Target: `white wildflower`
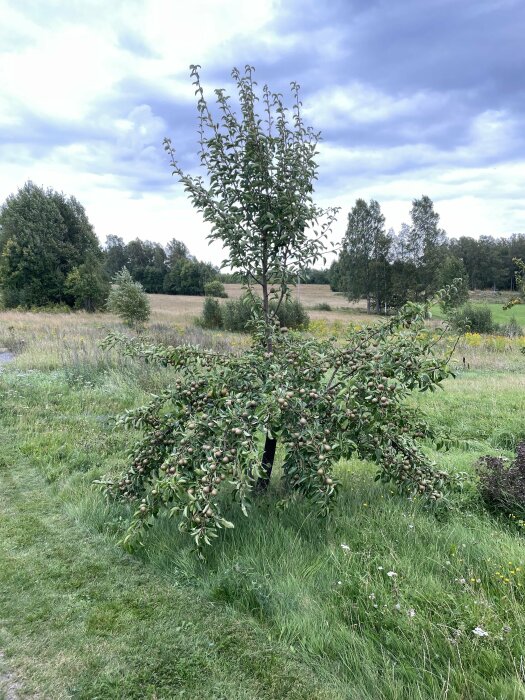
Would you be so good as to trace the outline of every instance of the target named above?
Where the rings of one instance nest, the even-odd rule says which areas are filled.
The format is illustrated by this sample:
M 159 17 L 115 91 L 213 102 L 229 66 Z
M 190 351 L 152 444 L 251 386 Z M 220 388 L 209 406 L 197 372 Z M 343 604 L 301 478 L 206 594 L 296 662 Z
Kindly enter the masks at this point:
M 479 637 L 489 637 L 488 632 L 487 632 L 481 628 L 482 627 L 476 626 L 472 631 L 473 634 Z
M 408 616 L 411 618 L 415 617 L 416 611 L 412 608 L 407 611 Z
M 376 597 L 374 593 L 372 593 L 368 596 L 370 600 L 375 600 Z
M 343 543 L 339 546 L 345 551 L 350 551 L 350 547 L 347 544 Z
M 393 578 L 397 577 L 397 573 L 393 571 L 389 571 L 388 573 L 387 571 L 387 576 L 391 578 Z

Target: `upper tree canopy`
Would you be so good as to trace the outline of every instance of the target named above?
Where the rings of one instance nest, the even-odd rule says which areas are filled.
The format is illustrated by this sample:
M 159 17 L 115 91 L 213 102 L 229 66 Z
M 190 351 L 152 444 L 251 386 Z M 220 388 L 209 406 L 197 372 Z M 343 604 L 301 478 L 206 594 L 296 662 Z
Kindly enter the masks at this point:
M 210 240 L 220 240 L 228 253 L 223 264 L 241 273 L 247 283 L 261 285 L 266 322 L 272 317 L 268 298 L 273 295 L 282 298 L 286 295 L 289 278 L 314 265 L 322 255 L 327 234 L 334 217 L 334 209 L 324 211 L 312 201 L 313 183 L 317 176 L 316 154 L 319 134 L 303 123 L 298 83 L 291 83 L 292 105 L 290 109 L 286 107 L 280 94 L 272 92 L 266 84 L 258 93 L 252 67 L 247 65 L 243 75 L 236 68 L 231 73 L 237 88 L 238 112 L 232 105 L 230 98 L 223 89 L 215 90 L 217 113 L 213 114 L 205 98 L 199 75 L 199 66 L 191 66 L 191 72 L 196 90 L 199 117 L 200 159 L 209 177 L 192 176 L 182 170 L 169 139 L 164 140 L 174 172 L 178 175 L 194 205 L 212 225 Z M 271 284 L 278 288 L 272 292 Z
M 67 301 L 65 282 L 69 273 L 83 264 L 89 256 L 99 260 L 101 255 L 97 238 L 82 206 L 74 197 L 67 197 L 61 193 L 39 187 L 28 181 L 17 193 L 8 197 L 0 210 L 0 286 L 6 306 L 36 306 Z
M 372 199 L 368 205 L 364 199 L 358 199 L 348 216 L 348 224 L 342 248 L 340 276 L 342 280 L 342 288 L 350 300 L 366 299 L 369 312 L 373 300 L 378 312 L 385 301 L 387 291 L 386 287 L 387 279 L 388 257 L 392 241 L 390 236 L 385 231 L 385 219 L 381 212 L 379 203 Z

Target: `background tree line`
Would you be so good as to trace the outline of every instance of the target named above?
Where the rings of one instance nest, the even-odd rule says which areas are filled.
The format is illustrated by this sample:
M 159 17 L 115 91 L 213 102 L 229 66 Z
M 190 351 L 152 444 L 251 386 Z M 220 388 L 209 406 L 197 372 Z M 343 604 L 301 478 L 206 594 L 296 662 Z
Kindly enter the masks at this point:
M 204 295 L 206 283 L 218 278 L 218 269 L 211 264 L 199 261 L 189 252 L 185 244 L 173 238 L 165 248 L 158 243 L 136 239 L 126 243 L 119 237 L 112 235 L 107 237 L 104 251 L 106 272 L 111 277 L 126 266 L 134 280 L 141 283 L 147 293 L 183 294 L 188 295 Z
M 190 254 L 184 243 L 174 239 L 165 247 L 157 243 L 137 239 L 127 243 L 117 236 L 108 236 L 105 247 L 101 247 L 83 206 L 74 198 L 27 182 L 17 193 L 9 196 L 0 208 L 0 290 L 3 305 L 8 308 L 22 307 L 27 308 L 58 304 L 93 311 L 105 305 L 111 282 L 119 271 L 126 267 L 134 281 L 139 282 L 147 293 L 204 295 L 206 284 L 218 277 L 218 270 L 210 264 L 199 261 Z
M 348 224 L 338 260 L 333 263 L 329 272 L 330 285 L 334 291 L 341 291 L 351 300 L 367 299 L 367 308 L 378 313 L 389 307 L 398 307 L 409 300 L 425 300 L 454 279 L 462 277 L 463 283 L 452 303 L 459 304 L 468 299 L 468 289 L 516 290 L 516 265 L 513 259 L 525 257 L 525 234 L 514 234 L 507 238 L 496 238 L 485 236 L 475 239 L 466 236 L 450 240 L 439 224 L 439 216 L 430 197 L 424 196 L 413 200 L 410 212 L 410 224 L 403 223 L 398 233 L 391 229 L 387 231 L 379 203 L 372 199 L 369 203 L 359 198 L 348 215 Z

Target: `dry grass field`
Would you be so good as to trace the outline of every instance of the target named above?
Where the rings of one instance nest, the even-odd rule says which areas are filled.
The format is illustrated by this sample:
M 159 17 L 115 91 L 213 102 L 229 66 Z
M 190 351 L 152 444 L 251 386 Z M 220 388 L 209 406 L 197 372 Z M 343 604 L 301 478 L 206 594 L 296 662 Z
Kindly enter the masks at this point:
M 332 292 L 328 285 L 301 285 L 293 289 L 293 296 L 299 299 L 307 310 L 312 320 L 321 319 L 344 322 L 358 322 L 377 320 L 377 317 L 366 315 L 366 302 L 349 303 L 341 293 Z M 204 297 L 186 296 L 150 295 L 153 312 L 152 321 L 182 324 L 191 323 L 194 318 L 200 314 L 204 301 Z M 243 290 L 241 284 L 226 284 L 225 288 L 229 299 L 236 299 L 240 297 Z M 330 306 L 330 311 L 318 309 L 319 305 L 326 305 Z

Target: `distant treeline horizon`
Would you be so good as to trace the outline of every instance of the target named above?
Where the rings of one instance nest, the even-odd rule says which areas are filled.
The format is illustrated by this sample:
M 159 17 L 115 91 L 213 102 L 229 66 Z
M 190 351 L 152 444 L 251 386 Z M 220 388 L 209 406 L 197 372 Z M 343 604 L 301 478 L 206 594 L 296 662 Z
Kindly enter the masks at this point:
M 122 237 L 110 235 L 101 246 L 82 205 L 75 199 L 28 182 L 15 194 L 9 196 L 0 208 L 0 289 L 3 306 L 10 308 L 61 304 L 91 310 L 104 307 L 112 277 L 125 267 L 147 293 L 181 295 L 204 295 L 206 285 L 216 279 L 224 283 L 242 283 L 242 277 L 197 259 L 180 240 L 174 238 L 166 245 L 138 238 L 125 243 Z M 288 283 L 328 284 L 351 300 L 366 299 L 369 308 L 379 312 L 387 307 L 398 307 L 408 300 L 427 298 L 442 286 L 459 277 L 469 289 L 492 289 L 510 291 L 516 290 L 514 259 L 525 259 L 525 233 L 496 238 L 491 236 L 448 238 L 444 230 L 438 227 L 439 217 L 430 198 L 423 196 L 412 201 L 411 224 L 403 224 L 399 232 L 385 230 L 384 219 L 377 201 L 357 200 L 349 214 L 347 230 L 341 245 L 339 257 L 329 268 L 304 270 L 299 278 L 290 279 Z

